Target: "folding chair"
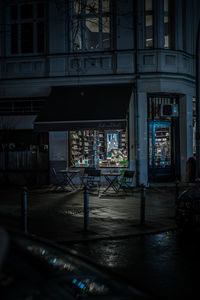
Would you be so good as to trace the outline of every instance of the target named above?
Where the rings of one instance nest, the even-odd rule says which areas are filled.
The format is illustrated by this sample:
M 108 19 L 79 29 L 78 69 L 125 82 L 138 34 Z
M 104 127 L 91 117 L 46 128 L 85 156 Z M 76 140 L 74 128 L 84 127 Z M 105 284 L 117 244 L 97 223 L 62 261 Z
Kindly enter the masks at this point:
M 89 179 L 89 175 L 91 171 L 95 170 L 95 168 L 93 167 L 86 167 L 84 170 L 84 171 L 81 182 L 81 187 L 84 187 L 82 186 L 87 185 L 87 180 Z
M 128 170 L 124 171 L 122 178 L 120 180 L 120 185 L 119 189 L 121 189 L 125 192 L 129 191 L 133 191 L 133 182 L 135 174 L 135 171 L 131 171 Z
M 59 173 L 57 173 L 55 168 L 52 168 L 52 173 L 54 180 L 54 184 L 55 186 L 54 191 L 58 191 L 59 189 L 63 189 L 61 190 L 66 191 L 65 186 L 66 188 L 66 184 L 64 178 L 60 178 L 62 177 L 57 174 Z
M 86 185 L 89 189 L 96 186 L 98 187 L 98 195 L 99 195 L 101 184 L 101 170 L 97 170 L 93 168 L 91 168 L 87 170 Z

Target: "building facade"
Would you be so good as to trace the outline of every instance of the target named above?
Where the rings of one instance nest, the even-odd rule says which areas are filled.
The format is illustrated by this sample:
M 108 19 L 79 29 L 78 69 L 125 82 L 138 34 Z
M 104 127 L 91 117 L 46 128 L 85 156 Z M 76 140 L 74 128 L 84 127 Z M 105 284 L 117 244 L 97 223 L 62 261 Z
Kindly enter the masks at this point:
M 1 26 L 0 43 L 0 100 L 1 152 L 14 152 L 27 151 L 36 153 L 39 158 L 44 154 L 48 164 L 43 168 L 50 173 L 52 167 L 84 167 L 94 165 L 99 168 L 117 168 L 126 167 L 136 171 L 136 184 L 148 184 L 148 182 L 181 180 L 185 181 L 186 161 L 195 152 L 195 107 L 196 85 L 196 50 L 197 30 L 200 17 L 200 5 L 198 0 L 123 0 L 88 0 L 10 1 L 1 2 L 0 19 Z M 0 166 L 5 173 L 5 163 Z

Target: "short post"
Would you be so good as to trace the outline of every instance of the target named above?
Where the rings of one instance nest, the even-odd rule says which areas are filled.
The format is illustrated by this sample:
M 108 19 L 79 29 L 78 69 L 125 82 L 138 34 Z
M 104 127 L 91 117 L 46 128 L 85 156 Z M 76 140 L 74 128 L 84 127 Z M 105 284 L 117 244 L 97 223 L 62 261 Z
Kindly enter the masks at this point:
M 145 206 L 146 192 L 146 188 L 144 184 L 142 184 L 141 187 L 141 201 L 140 205 L 141 203 L 140 208 L 140 224 L 143 225 L 145 221 Z
M 21 201 L 21 216 L 22 230 L 26 233 L 28 232 L 27 227 L 27 187 L 24 186 L 22 190 Z
M 89 230 L 89 194 L 87 185 L 85 185 L 84 188 L 84 230 L 87 231 Z

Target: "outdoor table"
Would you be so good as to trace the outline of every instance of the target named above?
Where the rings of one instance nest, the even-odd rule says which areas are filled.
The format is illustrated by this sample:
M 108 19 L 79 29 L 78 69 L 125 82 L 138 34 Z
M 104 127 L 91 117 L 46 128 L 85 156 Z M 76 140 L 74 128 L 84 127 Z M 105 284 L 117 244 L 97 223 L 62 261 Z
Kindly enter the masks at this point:
M 119 190 L 118 177 L 122 175 L 121 174 L 120 172 L 105 172 L 107 173 L 102 173 L 102 174 L 105 178 L 108 183 L 108 185 L 104 191 L 102 192 L 105 193 L 107 192 L 109 188 L 112 188 L 116 194 Z
M 77 188 L 73 181 L 73 179 L 79 172 L 80 174 L 80 170 L 74 169 L 62 169 L 64 170 L 59 170 L 58 173 L 62 174 L 64 177 L 65 182 L 66 186 L 70 186 L 73 190 L 76 190 Z

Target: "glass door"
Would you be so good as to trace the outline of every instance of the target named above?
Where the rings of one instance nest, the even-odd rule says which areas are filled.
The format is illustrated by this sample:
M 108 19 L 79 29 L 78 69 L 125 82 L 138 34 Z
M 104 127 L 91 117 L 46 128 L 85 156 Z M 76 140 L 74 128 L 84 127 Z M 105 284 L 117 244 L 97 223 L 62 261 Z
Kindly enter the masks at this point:
M 171 126 L 171 121 L 150 121 L 149 124 L 149 174 L 150 180 L 155 181 L 159 181 L 171 179 L 172 175 L 172 149 Z

